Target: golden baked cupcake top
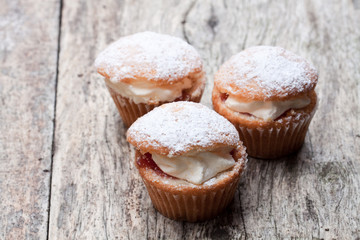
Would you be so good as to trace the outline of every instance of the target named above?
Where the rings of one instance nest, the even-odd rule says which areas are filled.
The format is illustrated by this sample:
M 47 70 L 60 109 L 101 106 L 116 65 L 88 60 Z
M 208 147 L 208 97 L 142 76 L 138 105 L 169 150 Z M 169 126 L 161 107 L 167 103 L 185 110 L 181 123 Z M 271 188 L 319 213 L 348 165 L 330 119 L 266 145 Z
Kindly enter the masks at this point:
M 172 36 L 150 32 L 143 32 L 124 37 L 113 43 L 100 53 L 95 62 L 95 65 L 99 73 L 113 82 L 124 82 L 129 83 L 138 80 L 144 80 L 161 85 L 173 84 L 192 74 L 200 73 L 203 68 L 202 62 L 198 53 L 193 47 L 181 39 Z
M 170 102 L 182 96 L 184 90 L 187 90 L 191 96 L 201 96 L 205 82 L 205 74 L 203 70 L 202 62 L 198 53 L 193 47 L 181 39 L 167 35 L 150 32 L 143 32 L 124 37 L 113 43 L 98 55 L 95 62 L 95 66 L 98 72 L 105 77 L 105 81 L 108 86 L 122 96 L 130 99 L 137 104 L 139 103 L 158 104 L 161 102 Z
M 251 47 L 235 55 L 222 65 L 218 72 L 215 75 L 214 85 L 220 93 L 228 94 L 243 102 L 258 101 L 283 101 L 306 94 L 315 88 L 318 78 L 318 73 L 313 65 L 303 58 L 295 54 L 280 47 L 262 46 Z
M 194 151 L 212 151 L 221 148 L 235 148 L 239 143 L 239 136 L 235 127 L 227 120 L 216 112 L 201 104 L 181 101 L 162 105 L 156 108 L 134 122 L 127 132 L 127 140 L 143 153 L 149 152 L 164 155 L 171 157 L 190 153 Z
M 301 109 L 305 110 L 309 106 L 313 107 L 316 103 L 316 95 L 314 91 L 317 82 L 318 76 L 317 72 L 313 65 L 304 59 L 280 47 L 259 46 L 249 48 L 232 57 L 220 67 L 219 71 L 216 73 L 213 92 L 213 101 L 214 107 L 218 112 L 219 105 L 223 105 L 228 109 L 237 113 L 233 116 L 226 116 L 230 121 L 234 121 L 234 118 L 244 118 L 251 121 L 255 121 L 259 120 L 269 122 L 273 121 L 284 115 L 288 110 Z

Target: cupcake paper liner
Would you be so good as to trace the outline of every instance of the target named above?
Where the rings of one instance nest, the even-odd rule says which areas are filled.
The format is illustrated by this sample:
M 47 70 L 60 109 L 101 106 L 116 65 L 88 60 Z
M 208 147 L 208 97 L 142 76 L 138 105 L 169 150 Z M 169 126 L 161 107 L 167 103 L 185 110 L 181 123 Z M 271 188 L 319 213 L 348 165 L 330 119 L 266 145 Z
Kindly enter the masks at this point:
M 248 156 L 266 159 L 272 159 L 282 157 L 295 152 L 300 149 L 303 144 L 309 125 L 316 111 L 317 105 L 317 97 L 315 91 L 310 92 L 308 95 L 311 100 L 311 104 L 300 110 L 293 110 L 280 119 L 273 122 L 265 122 L 255 119 L 249 119 L 245 117 L 241 117 L 231 110 L 227 108 L 218 90 L 215 87 L 212 94 L 212 99 L 214 110 L 229 120 L 238 130 L 240 137 L 247 149 Z
M 305 137 L 310 123 L 312 118 L 313 114 L 305 117 L 298 121 L 290 121 L 289 124 L 278 128 L 274 127 L 265 127 L 249 128 L 245 126 L 238 125 L 235 127 L 239 130 L 240 137 L 247 149 L 248 155 L 253 157 L 260 158 L 268 159 L 277 158 L 290 154 L 300 149 L 304 142 Z
M 143 179 L 145 185 L 148 191 L 154 207 L 163 215 L 174 220 L 182 220 L 192 222 L 204 221 L 213 218 L 224 210 L 231 202 L 233 198 L 239 182 L 239 177 L 231 183 L 221 188 L 206 191 L 202 191 L 196 194 L 176 194 L 156 187 L 145 179 Z
M 124 124 L 128 127 L 139 117 L 143 115 L 152 110 L 155 106 L 142 103 L 138 103 L 138 104 L 135 103 L 130 99 L 122 96 L 113 90 L 109 87 L 108 88 L 108 89 L 120 114 L 123 120 Z

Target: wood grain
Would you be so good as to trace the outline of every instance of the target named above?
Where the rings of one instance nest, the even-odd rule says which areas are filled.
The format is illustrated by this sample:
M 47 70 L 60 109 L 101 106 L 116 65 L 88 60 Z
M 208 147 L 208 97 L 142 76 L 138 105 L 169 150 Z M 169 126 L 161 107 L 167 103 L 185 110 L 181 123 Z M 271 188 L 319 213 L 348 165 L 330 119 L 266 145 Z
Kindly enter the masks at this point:
M 289 3 L 263 1 L 256 4 L 244 4 L 240 7 L 228 2 L 205 8 L 198 3 L 188 17 L 187 38 L 199 49 L 210 49 L 211 66 L 217 66 L 235 52 L 253 45 L 277 45 L 282 46 L 312 60 L 321 73 L 317 89 L 320 100 L 319 105 L 304 146 L 297 155 L 276 161 L 250 160 L 247 172 L 243 178 L 240 189 L 247 238 L 284 238 L 291 237 L 335 239 L 352 239 L 360 236 L 359 228 L 360 198 L 356 192 L 360 189 L 359 140 L 359 92 L 354 91 L 359 84 L 359 67 L 355 65 L 360 59 L 357 49 L 360 48 L 360 29 L 354 27 L 355 22 L 359 22 L 359 13 L 352 6 L 345 3 L 313 3 L 309 1 Z M 202 42 L 195 40 L 202 37 L 206 23 L 211 27 L 211 19 L 219 19 L 213 30 L 214 34 L 210 40 Z M 209 15 L 207 22 L 198 24 L 198 16 Z M 236 31 L 230 31 L 227 26 L 232 26 Z
M 52 148 L 54 108 L 57 56 L 57 46 L 59 15 L 59 2 L 55 1 L 25 1 L 21 0 L 9 1 L 1 0 L 0 5 L 0 113 L 0 239 L 47 239 L 47 232 L 49 200 Z
M 53 163 L 49 231 L 49 239 L 257 239 L 292 238 L 355 239 L 360 237 L 360 144 L 359 71 L 360 53 L 360 13 L 358 1 L 273 1 L 267 0 L 245 1 L 190 1 L 141 0 L 135 1 L 74 1 L 64 0 L 61 31 Z M 250 159 L 233 203 L 227 211 L 212 221 L 194 224 L 178 222 L 167 219 L 155 211 L 133 164 L 133 150 L 125 140 L 125 129 L 102 79 L 94 70 L 93 61 L 99 52 L 118 37 L 145 30 L 150 30 L 182 37 L 197 48 L 204 60 L 209 80 L 202 102 L 209 107 L 214 73 L 222 63 L 232 55 L 247 47 L 261 44 L 282 46 L 311 60 L 319 70 L 320 77 L 317 89 L 320 101 L 304 145 L 298 154 L 274 161 Z M 10 51 L 8 45 L 1 49 L 1 58 L 14 57 L 1 66 L 3 75 L 7 72 L 9 76 L 1 79 L 1 98 L 5 108 L 1 107 L 1 131 L 6 134 L 1 136 L 1 169 L 0 182 L 1 202 L 0 233 L 3 238 L 21 236 L 30 231 L 32 211 L 41 215 L 38 235 L 45 235 L 46 213 L 44 209 L 49 189 L 48 174 L 40 171 L 50 168 L 51 152 L 54 80 L 49 63 L 55 63 L 56 57 L 56 39 L 50 34 L 48 41 L 39 40 L 46 49 L 38 59 L 34 57 L 25 72 L 9 71 L 19 64 L 25 47 Z M 56 32 L 57 1 L 47 6 L 54 11 L 36 13 L 34 18 L 54 19 L 29 32 L 40 40 L 42 31 Z M 28 77 L 20 83 L 20 90 L 13 79 Z M 29 164 L 33 156 L 44 160 Z M 42 63 L 47 66 L 41 71 L 34 67 Z M 29 132 L 16 128 L 20 124 L 28 128 Z M 34 40 L 19 37 L 17 42 Z M 21 201 L 25 201 L 29 208 L 22 208 Z M 20 9 L 22 4 L 14 4 L 14 9 Z M 35 56 L 32 50 L 27 57 Z M 40 77 L 42 81 L 30 81 Z M 24 23 L 31 26 L 31 20 Z M 19 165 L 26 165 L 26 171 Z

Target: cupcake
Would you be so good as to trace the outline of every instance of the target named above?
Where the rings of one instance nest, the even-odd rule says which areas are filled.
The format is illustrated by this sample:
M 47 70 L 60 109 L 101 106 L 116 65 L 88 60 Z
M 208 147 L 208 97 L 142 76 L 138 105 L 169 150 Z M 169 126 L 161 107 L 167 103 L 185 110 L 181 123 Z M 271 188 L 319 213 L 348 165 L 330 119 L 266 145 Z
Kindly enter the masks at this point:
M 137 120 L 129 129 L 127 133 L 127 139 L 136 149 L 135 164 L 148 191 L 153 204 L 158 211 L 165 216 L 172 219 L 193 222 L 206 220 L 214 217 L 227 207 L 232 200 L 239 181 L 240 175 L 244 168 L 247 155 L 235 127 L 228 121 L 214 111 L 198 103 L 186 102 L 182 101 L 161 105 Z
M 137 118 L 143 115 L 161 104 L 176 101 L 190 101 L 199 102 L 203 93 L 205 82 L 205 74 L 203 70 L 202 62 L 198 53 L 195 49 L 184 41 L 178 38 L 166 35 L 149 32 L 143 32 L 124 37 L 113 43 L 100 53 L 95 62 L 95 66 L 100 74 L 104 76 L 106 85 L 126 126 L 130 126 Z
M 235 55 L 222 65 L 215 75 L 214 86 L 212 96 L 213 107 L 220 114 L 232 122 L 239 132 L 240 137 L 247 149 L 248 156 L 267 159 L 282 157 L 298 150 L 302 145 L 311 120 L 314 114 L 317 101 L 317 97 L 314 89 L 317 83 L 318 77 L 317 71 L 311 63 L 289 51 L 279 47 L 259 46 L 249 48 Z

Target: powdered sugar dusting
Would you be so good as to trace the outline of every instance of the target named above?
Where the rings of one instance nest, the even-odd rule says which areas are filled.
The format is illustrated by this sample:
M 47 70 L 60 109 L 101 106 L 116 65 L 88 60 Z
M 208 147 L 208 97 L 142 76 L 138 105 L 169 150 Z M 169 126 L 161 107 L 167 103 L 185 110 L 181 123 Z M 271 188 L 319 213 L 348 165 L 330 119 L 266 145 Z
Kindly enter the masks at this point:
M 95 65 L 101 74 L 109 76 L 111 81 L 116 82 L 126 79 L 134 79 L 142 77 L 156 81 L 165 79 L 169 82 L 185 77 L 190 73 L 197 69 L 202 69 L 202 63 L 199 55 L 195 49 L 184 41 L 178 38 L 166 35 L 150 32 L 143 32 L 124 37 L 113 43 L 102 52 L 100 53 L 95 62 Z
M 165 147 L 168 151 L 168 156 L 178 155 L 197 147 L 204 148 L 214 146 L 217 144 L 222 144 L 228 146 L 236 146 L 239 141 L 239 136 L 235 127 L 226 119 L 212 110 L 201 104 L 189 102 L 176 102 L 165 104 L 153 110 L 137 120 L 129 129 L 127 133 L 129 138 L 133 139 L 139 149 L 146 148 L 149 144 L 154 147 Z
M 249 98 L 260 96 L 265 100 L 270 98 L 275 95 L 279 97 L 285 97 L 290 92 L 300 93 L 306 90 L 314 88 L 317 82 L 317 72 L 314 66 L 302 58 L 291 52 L 280 47 L 260 46 L 249 48 L 234 56 L 222 66 L 217 75 L 216 81 L 227 81 L 223 83 L 225 89 L 234 94 L 246 93 Z

